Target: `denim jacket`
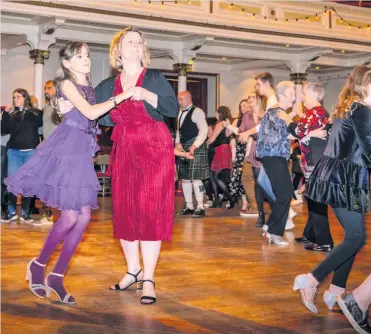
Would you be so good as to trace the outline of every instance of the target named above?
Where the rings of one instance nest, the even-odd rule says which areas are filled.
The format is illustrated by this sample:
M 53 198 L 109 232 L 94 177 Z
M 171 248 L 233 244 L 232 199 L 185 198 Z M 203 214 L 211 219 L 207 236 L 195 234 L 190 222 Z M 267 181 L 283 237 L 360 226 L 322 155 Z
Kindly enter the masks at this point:
M 257 155 L 259 158 L 268 157 L 282 157 L 288 160 L 290 155 L 290 147 L 288 138 L 289 132 L 288 134 L 286 123 L 278 117 L 278 112 L 283 109 L 279 107 L 268 109 L 262 120 L 258 136 L 257 149 Z

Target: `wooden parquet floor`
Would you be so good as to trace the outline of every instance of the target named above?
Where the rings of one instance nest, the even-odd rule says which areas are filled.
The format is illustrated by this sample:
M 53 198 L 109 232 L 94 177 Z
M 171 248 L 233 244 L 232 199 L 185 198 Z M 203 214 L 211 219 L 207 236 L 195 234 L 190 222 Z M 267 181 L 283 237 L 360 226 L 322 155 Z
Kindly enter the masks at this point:
M 237 210 L 227 211 L 219 209 L 208 210 L 208 217 L 199 220 L 187 218 L 175 218 L 173 241 L 164 244 L 156 275 L 158 302 L 155 306 L 143 306 L 139 304 L 140 292 L 114 292 L 107 290 L 110 285 L 118 282 L 126 270 L 124 258 L 118 241 L 112 238 L 111 208 L 110 199 L 100 199 L 101 208 L 93 212 L 93 217 L 82 242 L 69 267 L 65 280 L 66 287 L 77 299 L 78 304 L 74 306 L 64 306 L 54 300 L 37 299 L 29 290 L 25 278 L 26 265 L 39 251 L 50 227 L 35 227 L 23 224 L 2 224 L 2 243 L 1 290 L 2 305 L 1 334 L 49 333 L 94 334 L 103 333 L 253 333 L 308 333 L 345 334 L 354 332 L 343 316 L 336 312 L 329 312 L 322 301 L 322 295 L 329 283 L 328 278 L 320 288 L 315 300 L 320 312 L 314 316 L 300 304 L 299 294 L 291 291 L 295 274 L 309 272 L 327 254 L 304 251 L 303 246 L 294 243 L 294 238 L 301 235 L 306 219 L 306 205 L 294 207 L 298 214 L 294 220 L 297 228 L 285 234 L 291 245 L 285 248 L 268 244 L 255 225 L 256 218 L 242 218 L 237 215 Z M 371 247 L 369 242 L 357 258 L 349 280 L 348 288 L 355 288 L 371 271 Z M 339 225 L 331 211 L 331 224 L 334 238 L 337 244 L 342 240 L 343 236 Z M 58 254 L 58 249 L 50 260 L 47 269 L 51 270 Z M 181 198 L 177 198 L 177 209 L 182 206 Z M 370 228 L 371 217 L 367 216 L 368 233 Z

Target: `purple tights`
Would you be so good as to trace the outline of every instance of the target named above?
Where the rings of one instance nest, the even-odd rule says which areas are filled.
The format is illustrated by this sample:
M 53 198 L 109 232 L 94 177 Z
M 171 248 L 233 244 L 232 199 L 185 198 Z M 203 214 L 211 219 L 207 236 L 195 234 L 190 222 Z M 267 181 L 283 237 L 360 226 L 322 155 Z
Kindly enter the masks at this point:
M 52 272 L 64 275 L 68 265 L 87 227 L 90 220 L 90 206 L 86 206 L 81 209 L 81 213 L 71 210 L 62 211 L 60 219 L 55 223 L 46 240 L 37 260 L 40 264 L 46 264 L 50 256 L 59 244 L 63 241 L 62 249 L 58 260 Z M 62 300 L 67 293 L 64 288 L 63 283 L 63 279 L 64 278 L 52 275 L 48 279 L 48 285 L 55 290 L 60 296 Z M 41 267 L 34 263 L 31 264 L 32 276 L 32 280 L 34 284 L 44 284 L 44 267 Z M 73 299 L 72 295 L 69 300 L 70 301 L 74 300 Z

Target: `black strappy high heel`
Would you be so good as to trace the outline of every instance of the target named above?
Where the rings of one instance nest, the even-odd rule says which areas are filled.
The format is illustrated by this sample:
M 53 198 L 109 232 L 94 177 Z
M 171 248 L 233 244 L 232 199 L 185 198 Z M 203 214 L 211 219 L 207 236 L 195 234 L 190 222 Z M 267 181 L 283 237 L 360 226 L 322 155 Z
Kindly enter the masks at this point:
M 156 303 L 157 298 L 156 297 L 148 296 L 142 296 L 140 300 L 140 303 L 144 305 L 151 305 L 155 303 Z M 145 280 L 141 281 L 144 283 L 145 282 L 151 282 L 154 286 L 155 288 L 155 282 L 151 280 Z M 152 302 L 143 302 L 143 300 L 149 300 Z
M 118 284 L 115 285 L 113 290 L 110 286 L 110 289 L 108 290 L 119 291 L 127 291 L 132 285 L 136 283 L 137 285 L 136 291 L 137 290 L 142 290 L 143 280 L 138 280 L 138 275 L 140 274 L 142 270 L 140 269 L 137 274 L 134 274 L 127 272 L 127 274 L 133 276 L 135 279 L 135 281 L 129 284 L 125 287 L 124 288 L 120 288 L 120 285 Z

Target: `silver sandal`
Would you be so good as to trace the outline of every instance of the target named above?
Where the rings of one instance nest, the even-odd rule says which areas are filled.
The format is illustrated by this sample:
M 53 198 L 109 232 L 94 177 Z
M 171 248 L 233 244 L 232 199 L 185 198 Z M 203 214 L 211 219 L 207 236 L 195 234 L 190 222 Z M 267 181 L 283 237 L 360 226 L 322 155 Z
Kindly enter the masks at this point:
M 49 299 L 51 296 L 51 294 L 53 291 L 58 298 L 60 302 L 65 304 L 72 305 L 76 304 L 76 301 L 69 301 L 69 298 L 73 296 L 69 293 L 66 294 L 62 300 L 61 296 L 57 293 L 57 291 L 47 285 L 47 280 L 50 275 L 53 275 L 64 278 L 64 275 L 52 272 L 50 273 L 49 273 L 45 279 L 46 294 Z
M 29 282 L 29 288 L 32 293 L 36 296 L 40 298 L 44 298 L 47 296 L 42 296 L 37 293 L 36 290 L 44 290 L 46 294 L 47 292 L 47 288 L 42 284 L 33 284 L 32 281 L 32 273 L 30 267 L 32 263 L 34 263 L 38 265 L 38 266 L 45 267 L 45 264 L 42 264 L 37 261 L 35 256 L 28 264 L 27 267 L 26 275 L 25 279 Z

